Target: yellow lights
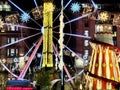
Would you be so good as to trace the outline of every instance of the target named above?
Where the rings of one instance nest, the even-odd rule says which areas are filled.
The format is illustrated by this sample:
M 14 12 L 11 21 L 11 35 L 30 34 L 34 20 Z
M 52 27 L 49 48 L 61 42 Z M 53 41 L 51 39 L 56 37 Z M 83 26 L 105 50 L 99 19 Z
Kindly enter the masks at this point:
M 108 20 L 109 19 L 109 15 L 108 12 L 104 11 L 99 14 L 100 16 L 100 20 L 104 22 Z
M 96 62 L 95 67 L 98 67 L 98 64 Z
M 104 67 L 107 65 L 104 63 L 101 65 Z
M 0 19 L 0 28 L 3 28 L 3 22 L 1 18 Z
M 110 67 L 113 67 L 113 65 L 114 64 L 110 63 Z
M 44 4 L 44 8 L 45 6 L 46 8 L 45 7 L 43 13 L 53 12 L 55 8 L 53 4 L 50 2 L 46 2 L 46 4 Z
M 120 14 L 114 14 L 113 23 L 113 25 L 115 25 L 119 27 L 120 27 Z
M 112 32 L 112 24 L 96 24 L 95 27 L 95 32 L 110 32 L 108 31 Z
M 6 63 L 6 59 L 4 57 L 2 60 L 3 63 Z
M 43 16 L 43 6 L 39 6 L 38 8 L 31 9 L 33 10 L 31 11 L 33 15 L 36 20 L 42 18 Z
M 53 34 L 52 30 L 53 24 L 53 19 L 52 21 L 53 17 L 53 6 L 52 2 L 44 2 L 44 6 L 43 13 L 44 11 L 43 16 L 43 24 L 44 28 L 43 43 L 43 62 L 42 67 L 53 67 L 53 50 L 52 43 L 53 45 L 52 32 Z
M 1 32 L 5 32 L 5 28 L 4 30 L 3 25 L 2 16 L 0 16 L 0 28 Z
M 67 50 L 64 50 L 64 54 L 68 56 L 72 55 L 71 54 L 71 52 Z
M 5 32 L 5 29 L 1 29 L 1 32 Z
M 88 13 L 92 12 L 93 6 L 90 4 L 86 5 L 86 6 L 83 10 L 83 14 L 84 16 L 87 12 Z
M 17 14 L 13 14 L 5 16 L 5 20 L 7 23 L 11 23 L 14 24 L 18 23 L 18 19 Z
M 18 55 L 22 56 L 25 54 L 21 53 Z

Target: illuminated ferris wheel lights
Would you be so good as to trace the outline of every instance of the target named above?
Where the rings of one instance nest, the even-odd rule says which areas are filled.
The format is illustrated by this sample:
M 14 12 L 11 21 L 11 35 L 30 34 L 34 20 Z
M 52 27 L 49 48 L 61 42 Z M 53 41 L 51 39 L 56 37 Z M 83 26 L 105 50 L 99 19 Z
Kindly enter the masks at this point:
M 59 41 L 58 39 L 59 44 L 61 44 L 61 47 L 59 47 L 63 49 L 65 46 L 63 43 L 64 39 L 64 35 L 63 30 L 65 26 L 65 24 L 67 24 L 75 21 L 88 16 L 93 13 L 88 13 L 88 14 L 78 17 L 69 21 L 65 23 L 63 21 L 64 17 L 65 16 L 61 15 L 60 20 L 61 24 L 60 22 L 60 29 L 61 33 L 60 31 L 60 37 L 61 37 Z M 20 17 L 20 18 L 22 22 L 26 22 L 26 23 L 29 21 L 30 17 L 32 21 L 32 19 L 29 14 L 27 13 L 26 13 L 17 6 L 15 7 L 17 8 L 22 12 L 22 13 Z M 82 8 L 81 7 L 79 3 L 75 3 L 71 5 L 71 10 L 74 12 L 72 13 L 76 12 L 80 12 L 78 11 Z M 42 13 L 44 14 L 49 13 L 54 11 L 54 7 L 55 6 L 51 5 L 51 2 L 49 6 L 48 4 L 49 8 L 47 7 L 45 11 L 45 12 Z M 59 67 L 62 71 L 64 64 L 65 63 L 61 61 L 59 65 Z M 44 34 L 44 26 L 43 26 L 40 28 L 37 29 L 40 30 L 41 33 Z M 73 57 L 77 56 L 78 57 L 75 52 L 72 51 L 72 55 Z M 64 9 L 65 9 L 72 0 L 70 0 L 66 5 Z M 38 57 L 40 58 L 42 55 L 41 54 L 37 54 Z M 36 5 L 36 7 L 38 7 L 37 2 L 36 4 L 36 0 L 34 0 L 34 1 Z M 23 73 L 24 75 L 20 77 L 18 78 L 21 79 L 21 77 L 23 78 L 25 74 L 26 73 Z M 37 15 L 38 15 L 41 13 L 38 14 L 39 10 L 40 9 L 36 8 L 38 9 Z M 73 36 L 77 36 L 79 35 L 75 35 L 71 34 Z M 20 41 L 21 41 L 23 40 L 19 40 L 18 42 L 15 43 L 18 43 Z M 14 6 L 16 5 L 13 3 L 12 2 L 10 3 L 14 4 Z M 7 46 L 2 46 L 5 47 L 10 45 L 5 45 Z M 19 26 L 22 27 L 23 29 L 23 26 Z M 32 58 L 29 59 L 32 60 Z M 69 50 L 71 51 L 70 48 Z M 10 2 L 10 0 L 8 1 Z M 2 48 L 1 46 L 0 48 Z
M 43 35 L 44 33 L 44 27 L 42 26 L 40 30 Z
M 91 0 L 92 4 L 96 10 L 97 8 L 98 10 L 98 5 L 92 0 Z

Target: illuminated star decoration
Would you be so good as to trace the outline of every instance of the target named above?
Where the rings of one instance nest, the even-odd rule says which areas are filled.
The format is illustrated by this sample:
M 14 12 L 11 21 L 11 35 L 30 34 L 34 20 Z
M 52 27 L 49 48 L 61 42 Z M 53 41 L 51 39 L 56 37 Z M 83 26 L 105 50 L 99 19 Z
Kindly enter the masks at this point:
M 72 3 L 72 6 L 71 4 L 70 8 L 73 13 L 78 12 L 79 12 L 79 11 L 81 7 L 79 3 L 77 1 L 76 3 Z
M 30 18 L 30 15 L 26 13 L 22 13 L 20 17 L 21 21 L 24 22 L 28 22 Z
M 103 21 L 107 21 L 109 17 L 108 13 L 105 11 L 103 12 L 101 12 L 100 15 L 100 20 Z

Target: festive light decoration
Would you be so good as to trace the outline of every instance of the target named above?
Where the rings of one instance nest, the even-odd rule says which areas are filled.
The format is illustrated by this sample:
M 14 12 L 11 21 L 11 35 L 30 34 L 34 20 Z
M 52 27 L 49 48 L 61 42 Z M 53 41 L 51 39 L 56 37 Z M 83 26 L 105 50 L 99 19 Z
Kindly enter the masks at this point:
M 17 78 L 18 76 L 13 73 L 13 72 L 9 70 L 7 66 L 0 60 L 0 64 L 13 76 Z
M 53 13 L 54 7 L 52 2 L 44 2 L 44 8 L 43 13 L 44 11 L 43 16 L 44 16 L 43 21 L 44 30 L 43 41 L 43 62 L 42 67 L 53 67 L 53 50 L 52 46 L 53 42 L 52 35 L 53 19 L 52 21 L 53 17 Z
M 34 0 L 35 5 L 39 13 L 40 16 L 40 11 L 36 0 Z
M 25 22 L 27 21 L 30 19 L 34 22 L 39 26 L 42 26 L 40 25 L 33 19 L 23 10 L 13 2 L 10 0 L 8 0 L 11 4 L 15 6 L 17 9 L 21 11 L 23 15 L 26 14 L 25 16 L 27 16 L 27 20 L 23 21 L 25 20 L 22 21 Z M 22 14 L 21 16 L 21 22 L 22 20 Z M 28 18 L 29 16 L 29 19 Z M 26 18 L 25 17 L 25 19 L 26 19 Z
M 54 51 L 55 57 L 55 68 L 57 71 L 58 67 L 58 62 L 59 62 L 57 54 L 56 55 Z
M 7 87 L 6 90 L 33 90 L 33 88 L 27 87 Z
M 25 13 L 22 9 L 13 2 L 10 0 L 8 0 L 10 3 L 23 13 Z
M 13 61 L 15 63 L 19 62 L 18 58 L 14 58 Z
M 79 76 L 83 73 L 84 73 L 84 69 L 82 69 L 77 75 L 72 77 L 71 79 L 66 80 L 64 81 L 68 82 L 72 79 L 72 80 Z
M 104 11 L 99 14 L 101 16 L 99 16 L 101 21 L 105 22 L 106 21 L 108 20 L 109 16 L 107 11 Z
M 70 8 L 73 13 L 78 12 L 80 11 L 81 7 L 79 3 L 77 1 L 76 3 L 72 3 L 71 7 Z
M 23 57 L 24 57 L 25 60 L 27 56 L 31 51 L 32 51 L 36 44 L 35 42 L 33 45 Z
M 72 1 L 73 0 L 71 0 L 64 6 L 63 10 L 65 10 Z M 54 21 L 60 16 L 60 12 L 54 20 Z
M 120 27 L 120 14 L 114 14 L 113 23 L 113 25 Z
M 0 28 L 3 28 L 3 22 L 1 17 L 0 20 Z
M 84 8 L 82 13 L 83 13 L 84 16 L 86 14 L 92 12 L 92 10 L 93 6 L 91 4 L 87 4 L 87 7 Z
M 39 7 L 32 9 L 32 11 L 31 11 L 33 15 L 36 20 L 42 18 L 43 16 L 43 6 L 39 6 Z
M 5 16 L 5 21 L 8 23 L 17 24 L 18 23 L 18 19 L 17 14 L 13 14 Z
M 48 38 L 44 40 L 48 40 L 43 42 L 45 42 L 45 45 L 43 55 L 46 53 L 47 53 L 47 56 L 46 55 L 45 58 L 47 57 L 47 60 L 44 60 L 46 61 L 42 64 L 46 64 L 43 66 L 48 66 L 49 67 L 53 66 L 52 63 L 53 63 L 52 60 L 52 55 L 51 57 L 52 49 L 51 51 L 52 47 L 52 42 L 48 42 L 49 40 L 52 41 L 51 39 L 52 35 L 51 37 L 52 33 L 51 35 L 52 26 L 52 22 L 51 17 L 52 17 L 52 13 L 54 10 L 54 8 L 51 3 L 49 4 L 51 5 L 50 7 L 48 3 L 50 2 L 47 2 L 45 2 L 44 6 L 46 10 L 44 10 L 44 25 L 41 30 L 41 31 L 44 35 L 44 32 L 46 36 L 43 37 L 45 38 L 46 37 Z M 61 21 L 60 26 L 60 30 L 63 30 L 64 26 L 64 24 L 65 24 L 75 21 L 79 19 L 87 16 L 86 14 L 85 16 L 74 19 L 65 23 L 63 23 L 63 17 L 64 19 L 63 12 L 60 17 L 60 23 Z M 64 34 L 64 33 L 60 31 L 60 38 L 59 42 L 61 51 L 60 50 L 60 53 L 64 47 L 63 42 L 64 38 L 63 40 Z M 59 64 L 62 71 L 64 63 L 63 62 L 59 62 L 61 63 Z M 28 19 L 26 20 L 22 21 L 24 22 L 28 22 L 30 20 Z M 70 34 L 69 35 L 81 37 L 81 36 Z M 47 52 L 45 52 L 45 51 L 47 47 Z M 79 12 L 77 11 L 72 11 L 75 12 Z M 90 37 L 86 37 L 84 38 L 88 38 Z M 91 14 L 90 12 L 88 15 Z M 62 55 L 61 53 L 59 54 Z M 23 75 L 22 78 L 24 77 Z M 50 9 L 51 8 L 51 11 Z M 39 14 L 39 11 L 38 12 Z M 22 17 L 21 18 L 22 20 Z M 42 30 L 43 29 L 45 30 Z M 47 44 L 49 45 L 46 45 Z
M 61 0 L 61 8 L 62 6 L 60 16 L 59 18 L 60 22 L 60 31 L 59 32 L 61 33 L 60 36 L 59 40 L 58 40 L 60 51 L 59 55 L 61 56 L 60 59 L 59 68 L 61 71 L 61 76 L 62 86 L 64 81 L 62 80 L 64 80 L 63 77 L 64 79 L 63 74 L 63 68 L 64 64 L 63 59 L 63 52 L 64 44 L 63 46 L 64 36 L 63 32 L 64 26 L 63 18 L 64 20 L 63 11 L 63 0 Z
M 72 80 L 70 80 L 73 85 L 74 85 L 74 82 L 71 78 L 71 77 L 70 73 L 69 73 L 67 68 L 65 64 L 64 63 L 64 67 L 63 67 L 65 71 L 69 78 L 70 79 Z M 53 43 L 53 47 L 59 59 L 61 59 L 61 58 L 54 44 Z
M 83 38 L 92 39 L 90 38 L 92 37 L 83 35 L 77 34 L 64 33 L 65 35 L 69 35 L 75 37 Z
M 70 23 L 81 19 L 87 17 L 93 13 L 94 12 L 91 12 L 82 16 L 80 16 L 74 19 L 68 21 L 63 24 L 69 24 Z
M 2 46 L 0 46 L 0 49 L 4 48 L 8 46 L 12 45 L 25 40 L 38 35 L 40 34 L 38 32 L 37 34 L 29 36 L 25 38 L 20 39 L 12 43 L 6 44 Z
M 38 28 L 28 27 L 23 25 L 17 24 L 5 23 L 3 21 L 3 25 L 7 25 L 7 26 L 11 25 L 17 27 L 23 28 L 36 30 L 41 30 Z
M 53 4 L 54 3 L 48 2 L 44 2 L 47 3 L 47 7 L 46 8 L 44 8 L 43 14 L 44 13 L 46 13 L 53 12 L 55 8 Z M 45 7 L 45 4 L 44 6 Z
M 44 27 L 42 26 L 40 30 L 43 35 L 44 33 Z
M 21 21 L 24 22 L 28 22 L 30 18 L 30 15 L 26 13 L 22 13 L 20 17 Z
M 18 80 L 21 80 L 21 77 L 23 79 L 26 74 L 27 71 L 35 55 L 37 51 L 40 46 L 43 39 L 43 37 L 41 37 L 41 38 L 37 44 L 31 55 L 28 60 L 25 66 L 20 74 L 18 78 Z
M 92 4 L 96 10 L 98 7 L 98 5 L 92 0 L 91 0 Z

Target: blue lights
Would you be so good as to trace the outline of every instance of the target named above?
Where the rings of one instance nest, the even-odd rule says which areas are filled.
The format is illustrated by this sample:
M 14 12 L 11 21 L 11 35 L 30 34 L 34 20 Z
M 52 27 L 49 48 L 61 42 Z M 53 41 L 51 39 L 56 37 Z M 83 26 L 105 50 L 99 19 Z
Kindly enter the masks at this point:
M 42 34 L 44 34 L 44 27 L 42 25 L 41 29 L 40 29 Z
M 28 22 L 30 18 L 30 15 L 26 13 L 22 13 L 22 15 L 20 17 L 21 21 L 24 22 Z
M 73 3 L 72 4 L 70 7 L 70 8 L 73 13 L 78 12 L 80 11 L 81 7 L 79 3 L 77 2 Z

